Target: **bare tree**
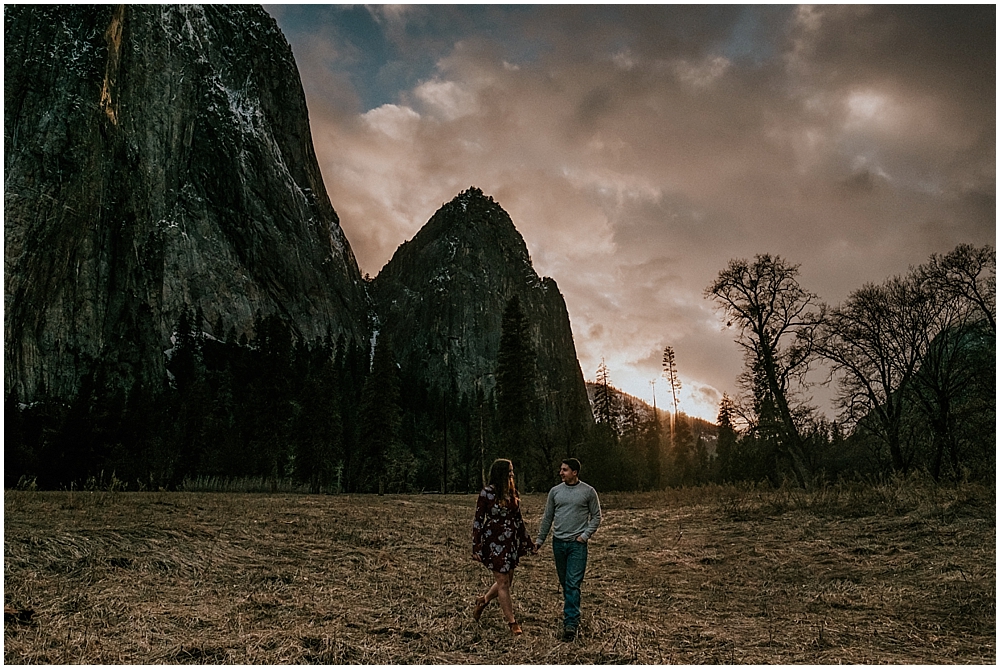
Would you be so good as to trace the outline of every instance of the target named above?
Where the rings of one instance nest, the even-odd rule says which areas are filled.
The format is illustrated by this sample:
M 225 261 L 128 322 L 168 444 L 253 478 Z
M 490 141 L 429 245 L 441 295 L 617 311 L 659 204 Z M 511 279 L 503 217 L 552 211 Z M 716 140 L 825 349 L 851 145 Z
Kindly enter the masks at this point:
M 790 265 L 779 257 L 759 254 L 752 263 L 742 259 L 731 260 L 728 266 L 705 291 L 706 297 L 713 299 L 729 320 L 728 325 L 737 325 L 740 333 L 736 341 L 744 350 L 748 369 L 759 365 L 760 374 L 774 403 L 782 432 L 779 446 L 791 462 L 793 471 L 800 485 L 806 487 L 809 483 L 804 441 L 796 424 L 796 412 L 790 401 L 793 384 L 804 386 L 804 377 L 815 354 L 812 343 L 814 330 L 822 320 L 824 311 L 814 294 L 803 289 L 797 281 L 798 265 Z
M 914 269 L 915 280 L 920 282 L 932 307 L 933 322 L 921 334 L 925 352 L 914 380 L 911 394 L 929 424 L 932 440 L 930 470 L 936 480 L 942 475 L 946 457 L 953 473 L 958 473 L 963 458 L 961 442 L 990 443 L 984 454 L 991 452 L 996 432 L 989 438 L 965 428 L 971 425 L 995 426 L 995 393 L 995 251 L 990 245 L 978 248 L 963 243 L 944 256 L 932 255 L 928 263 Z
M 920 279 L 930 290 L 941 293 L 946 297 L 967 302 L 973 316 L 977 315 L 985 320 L 994 336 L 996 335 L 995 316 L 996 304 L 996 255 L 995 248 L 991 246 L 975 247 L 969 244 L 960 244 L 952 251 L 945 255 L 933 254 L 928 262 L 916 270 Z
M 857 429 L 873 434 L 888 451 L 893 470 L 906 471 L 917 456 L 916 436 L 928 433 L 933 444 L 929 462 L 924 463 L 938 479 L 946 460 L 956 472 L 961 458 L 959 434 L 970 419 L 980 420 L 995 407 L 994 391 L 988 384 L 995 378 L 995 285 L 995 253 L 992 248 L 961 245 L 945 256 L 933 255 L 928 263 L 878 285 L 869 284 L 851 294 L 844 304 L 830 311 L 814 342 L 817 350 L 832 366 L 831 376 L 837 375 L 842 417 Z M 923 430 L 913 423 L 915 413 L 928 421 Z
M 845 421 L 871 433 L 888 448 L 893 469 L 904 472 L 911 465 L 914 453 L 902 443 L 902 429 L 907 403 L 907 391 L 920 362 L 927 351 L 926 334 L 933 326 L 934 296 L 922 289 L 920 282 L 913 275 L 904 277 L 895 277 L 880 285 L 869 284 L 852 293 L 842 305 L 830 311 L 815 340 L 817 352 L 832 364 L 831 375 L 839 375 L 839 402 Z

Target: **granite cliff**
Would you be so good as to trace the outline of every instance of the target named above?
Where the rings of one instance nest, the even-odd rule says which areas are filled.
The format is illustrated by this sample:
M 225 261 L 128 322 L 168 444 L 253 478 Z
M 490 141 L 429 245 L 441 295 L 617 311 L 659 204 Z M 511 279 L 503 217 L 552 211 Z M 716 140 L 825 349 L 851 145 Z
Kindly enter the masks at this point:
M 251 334 L 255 315 L 278 316 L 300 339 L 311 342 L 328 334 L 366 343 L 370 335 L 370 303 L 354 257 L 324 187 L 314 153 L 304 96 L 291 50 L 273 19 L 257 6 L 39 5 L 5 7 L 5 392 L 28 402 L 40 394 L 71 399 L 85 376 L 98 372 L 105 381 L 127 390 L 135 383 L 155 388 L 165 380 L 165 354 L 182 310 L 202 310 L 205 330 L 213 336 Z
M 489 397 L 495 388 L 502 315 L 509 300 L 516 295 L 527 320 L 531 347 L 534 351 L 538 382 L 534 391 L 540 417 L 539 429 L 553 436 L 552 456 L 563 457 L 579 443 L 593 419 L 564 301 L 553 278 L 540 278 L 533 268 L 525 243 L 502 206 L 476 188 L 471 188 L 440 208 L 411 240 L 401 245 L 373 282 L 373 294 L 379 316 L 379 337 L 387 337 L 404 376 L 414 377 L 431 389 L 475 396 L 478 390 Z

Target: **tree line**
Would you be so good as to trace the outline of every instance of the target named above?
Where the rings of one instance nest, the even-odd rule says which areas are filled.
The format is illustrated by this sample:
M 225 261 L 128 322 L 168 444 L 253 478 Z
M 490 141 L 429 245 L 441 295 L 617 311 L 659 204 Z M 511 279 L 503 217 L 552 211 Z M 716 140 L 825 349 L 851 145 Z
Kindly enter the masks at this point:
M 118 387 L 94 364 L 74 399 L 39 396 L 24 404 L 13 393 L 5 398 L 5 486 L 31 481 L 49 489 L 114 478 L 134 488 L 176 488 L 197 477 L 287 479 L 314 491 L 386 493 L 430 491 L 477 491 L 494 457 L 512 458 L 523 490 L 545 490 L 553 483 L 560 458 L 576 456 L 585 464 L 584 479 L 605 490 L 637 490 L 747 480 L 810 486 L 822 480 L 924 470 L 935 478 L 995 475 L 995 250 L 963 245 L 899 276 L 857 289 L 841 305 L 828 306 L 798 283 L 798 266 L 770 254 L 730 262 L 706 291 L 735 333 L 745 359 L 736 397 L 723 396 L 715 426 L 678 412 L 678 362 L 671 347 L 664 349 L 663 376 L 671 393 L 671 410 L 661 411 L 615 389 L 603 361 L 590 388 L 595 425 L 582 433 L 570 431 L 548 405 L 535 364 L 527 320 L 516 296 L 507 302 L 502 321 L 494 389 L 460 392 L 453 386 L 433 389 L 416 370 L 401 370 L 385 337 L 368 346 L 346 339 L 303 342 L 279 316 L 257 317 L 251 335 L 222 334 L 197 311 L 181 314 L 168 355 L 166 379 L 160 388 Z M 831 421 L 810 404 L 808 392 L 819 368 L 837 389 L 838 415 Z
M 221 336 L 219 327 L 211 328 L 200 312 L 181 314 L 167 356 L 167 377 L 161 387 L 119 387 L 108 381 L 98 363 L 82 381 L 78 394 L 69 401 L 41 394 L 25 405 L 14 396 L 6 397 L 5 484 L 9 486 L 24 478 L 34 479 L 40 488 L 81 486 L 88 479 L 117 479 L 134 488 L 177 488 L 187 479 L 201 476 L 293 478 L 317 488 L 349 479 L 364 458 L 357 447 L 358 435 L 354 424 L 365 368 L 364 351 L 352 342 L 327 339 L 308 346 L 298 340 L 278 316 L 256 317 L 252 334 Z
M 609 367 L 602 361 L 597 370 L 596 381 L 588 384 L 596 421 L 595 428 L 581 447 L 581 458 L 585 464 L 583 476 L 588 483 L 607 490 L 642 491 L 701 484 L 718 481 L 716 451 L 717 427 L 707 421 L 676 411 L 662 411 L 613 386 Z
M 185 311 L 178 320 L 167 357 L 167 377 L 160 388 L 116 387 L 96 362 L 71 400 L 46 396 L 44 389 L 28 404 L 11 394 L 5 398 L 5 486 L 30 484 L 43 488 L 81 487 L 89 481 L 100 487 L 113 479 L 133 489 L 176 489 L 195 479 L 257 479 L 292 482 L 314 491 L 380 493 L 435 491 L 462 492 L 479 490 L 493 458 L 516 457 L 524 489 L 547 489 L 572 437 L 568 428 L 546 413 L 525 316 L 515 295 L 504 310 L 494 389 L 459 393 L 455 387 L 432 388 L 417 370 L 402 370 L 393 357 L 391 342 L 380 336 L 370 345 L 328 337 L 318 342 L 303 342 L 278 315 L 257 316 L 250 335 L 221 334 L 221 326 L 208 324 L 201 312 Z
M 992 479 L 995 474 L 995 248 L 963 244 L 900 275 L 856 289 L 840 305 L 827 305 L 798 282 L 798 266 L 766 253 L 749 260 L 733 259 L 706 291 L 737 336 L 745 361 L 736 400 L 724 399 L 719 416 L 719 453 L 734 464 L 723 468 L 729 480 L 742 476 L 790 479 L 805 487 L 819 479 L 847 475 L 879 475 L 924 470 L 936 479 L 971 476 Z M 809 403 L 810 373 L 825 368 L 825 383 L 835 384 L 838 416 L 832 423 Z
M 766 481 L 775 486 L 788 482 L 804 487 L 845 478 L 875 478 L 921 470 L 936 479 L 965 477 L 991 479 L 995 476 L 995 249 L 961 244 L 948 254 L 936 255 L 903 275 L 860 287 L 839 305 L 829 306 L 798 283 L 799 266 L 767 254 L 731 261 L 704 293 L 715 302 L 744 353 L 744 369 L 737 379 L 739 394 L 722 396 L 715 426 L 677 411 L 678 363 L 672 347 L 663 349 L 663 373 L 673 410 L 660 411 L 612 386 L 608 366 L 602 361 L 590 386 L 596 428 L 582 448 L 588 481 L 607 489 L 642 490 L 715 482 Z M 810 402 L 809 390 L 818 382 L 835 386 L 837 415 L 831 419 Z

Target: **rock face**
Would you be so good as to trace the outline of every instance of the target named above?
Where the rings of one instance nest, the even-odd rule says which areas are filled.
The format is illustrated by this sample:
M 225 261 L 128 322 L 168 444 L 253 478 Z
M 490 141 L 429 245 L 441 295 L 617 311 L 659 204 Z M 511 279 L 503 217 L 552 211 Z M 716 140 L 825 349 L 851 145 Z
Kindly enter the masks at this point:
M 445 391 L 452 383 L 457 391 L 474 397 L 479 387 L 487 397 L 494 389 L 503 311 L 508 301 L 516 294 L 529 324 L 538 377 L 538 400 L 543 406 L 543 420 L 573 446 L 593 422 L 584 381 L 577 358 L 565 302 L 552 278 L 540 278 L 533 269 L 525 244 L 507 213 L 492 199 L 473 187 L 443 206 L 411 240 L 401 245 L 373 282 L 373 293 L 379 315 L 379 337 L 388 337 L 395 356 L 404 374 L 420 378 L 431 390 Z
M 324 188 L 313 149 L 304 97 L 291 50 L 273 20 L 258 6 L 65 6 L 5 6 L 5 390 L 28 402 L 44 388 L 50 396 L 71 398 L 96 364 L 109 383 L 161 385 L 172 331 L 183 309 L 201 309 L 210 334 L 250 333 L 255 314 L 278 315 L 305 340 L 342 335 L 364 343 L 370 335 L 370 303 L 357 264 Z

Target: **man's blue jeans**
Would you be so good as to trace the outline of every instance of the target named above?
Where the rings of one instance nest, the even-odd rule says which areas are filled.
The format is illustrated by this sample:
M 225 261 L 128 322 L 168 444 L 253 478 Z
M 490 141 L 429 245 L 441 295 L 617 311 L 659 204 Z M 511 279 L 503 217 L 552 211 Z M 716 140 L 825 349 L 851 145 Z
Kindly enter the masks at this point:
M 587 544 L 576 540 L 568 541 L 553 539 L 553 553 L 559 581 L 563 591 L 564 601 L 564 627 L 576 629 L 579 625 L 580 617 L 580 589 L 586 569 L 588 550 Z

